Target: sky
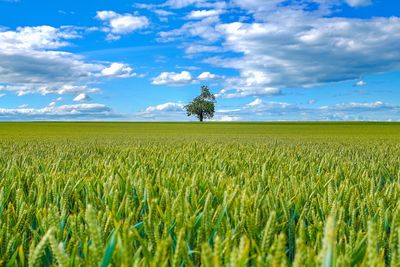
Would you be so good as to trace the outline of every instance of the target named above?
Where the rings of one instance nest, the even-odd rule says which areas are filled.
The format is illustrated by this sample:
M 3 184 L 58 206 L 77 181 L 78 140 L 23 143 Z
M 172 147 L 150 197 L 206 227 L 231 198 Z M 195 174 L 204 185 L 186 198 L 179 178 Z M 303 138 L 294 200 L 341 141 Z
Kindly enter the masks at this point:
M 111 0 L 59 1 L 37 0 L 0 0 L 0 121 L 66 120 L 71 121 L 188 121 L 197 119 L 186 115 L 183 107 L 199 94 L 201 85 L 207 85 L 216 96 L 216 112 L 213 121 L 400 121 L 400 1 L 396 0 L 161 0 L 147 1 Z

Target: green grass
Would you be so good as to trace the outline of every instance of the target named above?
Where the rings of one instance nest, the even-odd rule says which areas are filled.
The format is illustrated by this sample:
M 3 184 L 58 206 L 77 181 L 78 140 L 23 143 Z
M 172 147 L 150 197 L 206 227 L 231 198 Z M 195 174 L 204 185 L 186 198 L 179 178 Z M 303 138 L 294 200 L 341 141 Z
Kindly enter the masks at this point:
M 400 266 L 400 124 L 394 123 L 112 123 L 0 123 L 0 265 L 17 266 L 78 266 L 133 266 L 292 266 Z
M 292 137 L 297 139 L 305 137 L 316 138 L 341 138 L 345 137 L 366 138 L 400 138 L 400 123 L 381 123 L 367 122 L 351 123 L 329 122 L 298 122 L 260 123 L 256 122 L 240 123 L 154 123 L 123 123 L 71 122 L 63 123 L 41 122 L 11 123 L 0 123 L 0 138 L 27 138 L 44 137 L 49 138 L 53 137 L 68 138 L 114 138 L 116 137 L 145 139 L 149 137 L 153 137 L 166 136 L 172 138 L 200 137 L 204 136 L 236 138 L 245 139 L 256 137 L 267 138 L 271 138 Z

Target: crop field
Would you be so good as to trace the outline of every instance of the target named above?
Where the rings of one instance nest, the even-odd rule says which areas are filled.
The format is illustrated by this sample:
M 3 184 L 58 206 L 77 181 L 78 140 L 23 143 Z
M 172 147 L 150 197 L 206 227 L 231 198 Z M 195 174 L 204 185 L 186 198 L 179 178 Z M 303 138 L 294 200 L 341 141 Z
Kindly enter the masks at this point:
M 392 123 L 101 123 L 44 123 L 0 123 L 0 266 L 228 266 L 400 266 L 400 124 Z

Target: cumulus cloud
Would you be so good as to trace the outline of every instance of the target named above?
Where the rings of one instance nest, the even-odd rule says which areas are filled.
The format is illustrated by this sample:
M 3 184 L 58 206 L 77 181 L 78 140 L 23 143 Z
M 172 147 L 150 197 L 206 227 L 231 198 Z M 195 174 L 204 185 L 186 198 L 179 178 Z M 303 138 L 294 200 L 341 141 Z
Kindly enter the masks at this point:
M 159 38 L 156 40 L 163 42 L 167 42 L 174 41 L 179 39 L 187 41 L 185 38 L 199 37 L 208 42 L 214 42 L 220 39 L 221 35 L 216 29 L 216 25 L 220 24 L 220 19 L 216 16 L 209 17 L 205 17 L 202 19 L 188 22 L 179 28 L 168 31 L 163 31 L 159 33 Z
M 21 96 L 29 94 L 39 94 L 44 95 L 53 94 L 57 94 L 61 95 L 66 94 L 70 94 L 93 93 L 99 93 L 101 89 L 91 87 L 86 85 L 56 84 L 42 85 L 44 84 L 32 84 L 12 85 L 0 86 L 0 92 L 3 91 L 14 92 L 16 95 Z
M 21 50 L 24 49 L 53 49 L 63 47 L 69 44 L 67 41 L 69 39 L 74 39 L 80 36 L 76 28 L 69 26 L 65 26 L 60 28 L 56 28 L 49 26 L 37 26 L 35 27 L 19 27 L 14 31 L 8 30 L 4 30 L 0 32 L 0 48 L 3 52 L 11 52 L 17 49 Z
M 132 77 L 136 75 L 133 71 L 133 67 L 132 69 L 129 65 L 121 63 L 112 63 L 109 67 L 105 68 L 101 71 L 101 73 L 103 76 L 112 77 L 125 78 Z
M 200 74 L 197 78 L 197 79 L 201 81 L 214 80 L 221 79 L 222 77 L 218 75 L 208 72 L 204 72 Z
M 62 82 L 67 83 L 87 79 L 103 68 L 103 66 L 99 64 L 94 64 L 85 62 L 82 57 L 71 53 L 56 51 L 50 51 L 20 50 L 16 49 L 12 51 L 0 50 L 0 80 L 5 83 L 45 83 Z
M 209 17 L 219 16 L 219 15 L 224 12 L 221 10 L 193 10 L 195 11 L 191 11 L 187 16 L 188 19 L 201 19 Z
M 376 101 L 374 102 L 357 102 L 339 103 L 334 105 L 326 106 L 322 106 L 317 108 L 315 116 L 317 115 L 328 119 L 341 120 L 358 120 L 381 121 L 385 121 L 390 120 L 395 121 L 399 121 L 400 106 L 391 104 L 385 103 L 381 101 Z
M 222 110 L 217 110 L 216 114 L 228 116 L 240 117 L 243 120 L 276 121 L 286 120 L 317 121 L 335 120 L 340 121 L 346 120 L 351 121 L 356 121 L 399 120 L 400 106 L 388 104 L 381 101 L 367 102 L 354 102 L 340 103 L 332 105 L 315 107 L 303 106 L 286 102 L 266 101 L 260 98 L 257 98 L 240 108 L 226 111 Z
M 223 122 L 231 122 L 240 121 L 241 119 L 241 117 L 239 116 L 220 115 L 216 115 L 212 120 L 212 121 Z
M 125 64 L 119 63 L 110 63 L 109 67 L 99 62 L 88 62 L 83 56 L 68 52 L 58 50 L 70 45 L 71 40 L 81 37 L 81 32 L 79 28 L 70 26 L 63 26 L 59 28 L 55 28 L 50 26 L 39 26 L 35 27 L 19 27 L 15 30 L 0 30 L 0 81 L 3 85 L 0 87 L 0 91 L 9 91 L 14 92 L 18 95 L 32 94 L 35 93 L 46 95 L 47 94 L 64 94 L 95 93 L 101 90 L 97 88 L 92 88 L 86 84 L 104 76 L 116 78 L 122 78 L 134 75 L 132 68 Z
M 89 95 L 82 93 L 78 95 L 73 99 L 73 101 L 78 102 L 83 102 L 90 101 L 91 99 L 91 97 Z
M 191 73 L 187 71 L 183 71 L 179 73 L 173 72 L 163 72 L 152 80 L 152 84 L 157 85 L 166 85 L 175 86 L 192 84 L 194 83 L 208 81 L 219 81 L 225 77 L 206 71 L 201 73 L 196 77 L 193 77 Z
M 179 28 L 159 33 L 159 41 L 191 40 L 189 44 L 183 46 L 187 54 L 192 55 L 199 53 L 217 53 L 214 57 L 207 58 L 204 62 L 220 67 L 237 70 L 239 73 L 238 77 L 228 78 L 224 87 L 227 91 L 238 91 L 232 97 L 255 95 L 259 92 L 267 94 L 270 90 L 277 94 L 284 88 L 310 87 L 328 83 L 353 80 L 366 75 L 400 70 L 400 52 L 396 44 L 400 42 L 400 18 L 396 17 L 351 18 L 335 17 L 335 11 L 339 5 L 343 5 L 346 1 L 323 0 L 290 1 L 278 0 L 232 0 L 228 8 L 240 8 L 253 18 L 248 20 L 224 23 L 215 13 L 219 9 L 202 9 L 193 11 L 187 16 L 200 20 L 186 22 Z M 199 6 L 213 3 L 215 1 L 168 1 L 169 4 L 179 8 L 189 5 Z M 368 0 L 346 0 L 347 4 L 354 7 L 363 6 L 373 2 Z
M 3 83 L 35 83 L 58 82 L 65 82 L 76 81 L 87 77 L 103 68 L 100 64 L 86 63 L 82 57 L 71 53 L 53 50 L 69 45 L 68 41 L 79 37 L 78 32 L 71 27 L 66 27 L 56 28 L 48 26 L 39 26 L 37 27 L 19 27 L 14 31 L 9 30 L 5 31 L 0 31 L 0 81 Z
M 299 11 L 306 10 L 308 14 L 312 16 L 317 15 L 322 15 L 324 16 L 332 14 L 334 10 L 341 6 L 344 2 L 365 2 L 369 0 L 305 0 L 297 1 L 275 0 L 232 0 L 232 4 L 250 13 L 258 20 L 263 21 L 267 21 L 270 17 L 280 13 L 285 12 L 286 14 Z
M 232 79 L 230 86 L 252 90 L 256 87 L 275 87 L 279 88 L 298 87 L 308 87 L 333 82 L 356 79 L 364 75 L 391 71 L 400 69 L 400 50 L 393 44 L 400 41 L 400 18 L 375 18 L 367 20 L 340 18 L 308 18 L 297 15 L 293 17 L 278 18 L 268 23 L 234 23 L 218 25 L 218 28 L 225 38 L 225 49 L 243 54 L 243 57 L 229 58 L 210 58 L 207 62 L 223 67 L 237 69 L 240 73 L 239 79 Z
M 192 83 L 194 81 L 192 75 L 187 71 L 183 71 L 179 73 L 173 72 L 162 72 L 159 76 L 154 78 L 152 82 L 152 84 L 157 85 L 183 85 Z
M 152 106 L 148 106 L 144 111 L 136 113 L 135 115 L 138 120 L 153 121 L 180 121 L 187 120 L 187 116 L 184 110 L 184 106 L 186 105 L 181 102 L 168 102 Z
M 28 119 L 37 120 L 60 120 L 69 119 L 73 120 L 90 119 L 96 118 L 101 119 L 107 118 L 115 116 L 110 108 L 105 105 L 101 104 L 84 104 L 64 105 L 58 106 L 54 103 L 50 103 L 49 105 L 43 108 L 29 108 L 25 107 L 15 108 L 0 108 L 0 120 L 24 120 Z
M 341 121 L 365 121 L 390 120 L 395 121 L 399 120 L 400 106 L 388 104 L 381 101 L 365 102 L 352 102 L 340 103 L 327 106 L 312 106 L 308 105 L 304 106 L 297 104 L 280 101 L 270 101 L 257 97 L 252 101 L 240 107 L 225 109 L 217 109 L 213 121 L 249 121 L 253 120 L 260 121 L 326 121 L 330 120 Z M 135 114 L 142 120 L 156 120 L 171 121 L 188 120 L 184 111 L 184 104 L 180 102 L 168 102 L 158 105 L 150 106 L 142 112 Z M 194 120 L 196 118 L 189 118 Z
M 109 32 L 107 39 L 112 40 L 120 38 L 120 35 L 127 34 L 131 33 L 137 30 L 145 28 L 149 25 L 149 21 L 147 17 L 143 16 L 138 16 L 131 14 L 119 14 L 113 11 L 98 11 L 96 17 L 98 19 L 104 22 L 106 26 L 106 31 Z
M 167 102 L 167 103 L 160 104 L 155 106 L 150 106 L 145 109 L 146 114 L 147 113 L 158 112 L 165 112 L 178 111 L 182 111 L 184 107 L 184 104 L 182 103 Z

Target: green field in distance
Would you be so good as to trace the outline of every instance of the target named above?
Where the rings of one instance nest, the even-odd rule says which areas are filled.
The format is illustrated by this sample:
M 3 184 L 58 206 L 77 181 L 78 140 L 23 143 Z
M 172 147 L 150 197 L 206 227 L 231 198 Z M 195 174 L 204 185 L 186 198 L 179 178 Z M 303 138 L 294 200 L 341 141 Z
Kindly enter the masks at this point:
M 264 122 L 214 123 L 188 123 L 170 122 L 162 123 L 140 122 L 131 123 L 115 122 L 4 122 L 0 124 L 0 137 L 4 138 L 57 137 L 65 138 L 86 137 L 94 138 L 97 137 L 108 137 L 112 138 L 119 137 L 129 138 L 132 137 L 142 139 L 142 138 L 163 136 L 174 138 L 197 137 L 236 137 L 243 139 L 256 137 L 279 138 L 285 137 L 300 138 L 304 137 L 317 138 L 345 138 L 349 137 L 360 138 L 400 138 L 400 123 L 364 122 L 272 122 L 268 123 Z

